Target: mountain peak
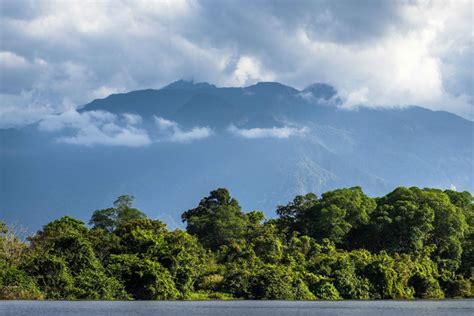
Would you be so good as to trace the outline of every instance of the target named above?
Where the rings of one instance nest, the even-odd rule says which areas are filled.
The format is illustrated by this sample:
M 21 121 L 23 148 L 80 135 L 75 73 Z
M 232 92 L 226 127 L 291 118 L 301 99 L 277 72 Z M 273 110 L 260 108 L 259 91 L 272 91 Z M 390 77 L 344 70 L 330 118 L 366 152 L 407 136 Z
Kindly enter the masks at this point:
M 167 85 L 161 89 L 185 90 L 193 90 L 208 89 L 212 89 L 216 88 L 216 86 L 212 84 L 210 84 L 206 82 L 194 82 L 194 80 L 187 80 L 181 79 Z
M 254 92 L 273 93 L 271 94 L 278 93 L 287 93 L 294 94 L 298 92 L 299 91 L 294 88 L 290 87 L 277 82 L 259 82 L 255 84 L 244 88 L 245 89 Z
M 328 100 L 332 98 L 336 95 L 337 95 L 337 90 L 332 86 L 328 84 L 322 83 L 313 83 L 304 89 L 302 92 L 309 92 L 317 99 L 321 99 Z

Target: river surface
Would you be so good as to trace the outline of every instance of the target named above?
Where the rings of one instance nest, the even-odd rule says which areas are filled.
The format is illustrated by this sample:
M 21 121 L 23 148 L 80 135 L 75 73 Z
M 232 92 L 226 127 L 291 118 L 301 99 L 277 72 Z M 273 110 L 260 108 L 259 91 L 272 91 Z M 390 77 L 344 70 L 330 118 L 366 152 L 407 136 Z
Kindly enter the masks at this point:
M 423 315 L 429 316 L 448 315 L 474 315 L 474 300 L 462 300 L 428 301 L 422 301 L 297 301 L 130 301 L 126 302 L 122 301 L 117 302 L 107 301 L 0 301 L 0 316 L 32 315 L 43 316 L 66 315 L 70 316 L 77 315 L 95 316 L 104 315 L 110 316 L 133 315 L 160 315 L 180 316 L 220 315 L 224 316 L 257 315 L 280 316 L 296 315 L 300 316 L 307 315 L 329 315 L 334 316 L 339 315 L 356 316 Z

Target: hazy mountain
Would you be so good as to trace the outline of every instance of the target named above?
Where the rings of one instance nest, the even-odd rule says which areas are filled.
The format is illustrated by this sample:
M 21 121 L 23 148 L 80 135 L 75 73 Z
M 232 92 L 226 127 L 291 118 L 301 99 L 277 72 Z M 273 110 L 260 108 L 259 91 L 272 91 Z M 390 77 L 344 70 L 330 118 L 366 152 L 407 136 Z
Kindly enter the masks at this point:
M 342 110 L 336 89 L 326 84 L 314 84 L 301 91 L 278 83 L 266 82 L 243 88 L 218 88 L 211 84 L 177 81 L 159 90 L 145 90 L 113 95 L 87 104 L 72 118 L 58 116 L 58 121 L 69 119 L 61 129 L 56 126 L 39 129 L 41 122 L 19 130 L 10 129 L 0 130 L 1 217 L 9 221 L 18 221 L 36 229 L 50 219 L 66 214 L 87 220 L 96 205 L 108 206 L 119 194 L 133 194 L 136 198 L 136 205 L 152 216 L 166 219 L 171 226 L 179 225 L 181 212 L 195 205 L 213 188 L 228 187 L 246 209 L 257 208 L 272 216 L 276 204 L 286 203 L 297 194 L 313 191 L 319 194 L 333 188 L 360 185 L 370 195 L 383 194 L 399 185 L 447 188 L 454 186 L 459 190 L 473 190 L 473 122 L 447 112 L 435 112 L 416 106 L 400 109 L 373 109 L 361 107 L 357 110 Z M 107 145 L 93 144 L 97 140 L 78 127 L 86 116 L 90 125 L 105 117 L 101 111 L 121 116 L 126 113 L 140 115 L 142 121 L 124 123 L 131 132 L 144 132 L 152 144 L 130 147 L 115 143 Z M 74 141 L 85 139 L 85 146 L 64 142 L 65 137 L 75 137 Z M 112 133 L 118 126 L 103 124 L 101 130 Z

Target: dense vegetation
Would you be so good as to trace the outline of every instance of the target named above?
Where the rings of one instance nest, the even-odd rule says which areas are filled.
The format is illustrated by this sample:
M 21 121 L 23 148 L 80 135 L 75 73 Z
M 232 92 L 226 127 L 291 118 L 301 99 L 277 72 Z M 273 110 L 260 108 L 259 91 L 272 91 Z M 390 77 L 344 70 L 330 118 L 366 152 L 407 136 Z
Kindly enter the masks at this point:
M 370 198 L 358 187 L 327 192 L 319 198 L 311 193 L 296 197 L 292 202 L 277 208 L 278 218 L 266 220 L 261 211 L 243 212 L 237 200 L 225 189 L 217 189 L 201 200 L 198 206 L 183 213 L 186 230 L 170 230 L 160 221 L 147 218 L 141 211 L 132 207 L 133 197 L 121 195 L 111 208 L 94 211 L 88 227 L 82 222 L 67 216 L 50 223 L 25 241 L 4 224 L 0 224 L 0 299 L 131 299 L 144 300 L 193 299 L 373 299 L 450 298 L 472 297 L 474 293 L 474 217 L 473 198 L 470 193 L 401 187 L 381 198 Z

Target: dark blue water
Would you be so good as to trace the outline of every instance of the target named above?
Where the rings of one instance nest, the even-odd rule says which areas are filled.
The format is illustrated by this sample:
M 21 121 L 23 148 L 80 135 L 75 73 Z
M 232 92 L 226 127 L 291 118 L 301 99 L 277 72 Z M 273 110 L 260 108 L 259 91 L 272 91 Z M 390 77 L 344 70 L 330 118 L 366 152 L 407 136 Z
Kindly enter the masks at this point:
M 428 316 L 449 315 L 474 315 L 474 300 L 449 300 L 445 301 L 339 301 L 335 302 L 319 301 L 206 301 L 138 301 L 126 302 L 82 301 L 0 301 L 0 316 L 27 315 L 49 316 L 58 315 L 85 315 L 89 316 L 104 315 L 116 316 L 127 315 L 171 315 L 175 316 L 194 315 L 221 315 L 225 316 L 244 315 L 264 315 L 279 316 L 296 315 L 300 316 L 307 315 L 365 315 L 369 316 L 410 315 L 424 315 Z

